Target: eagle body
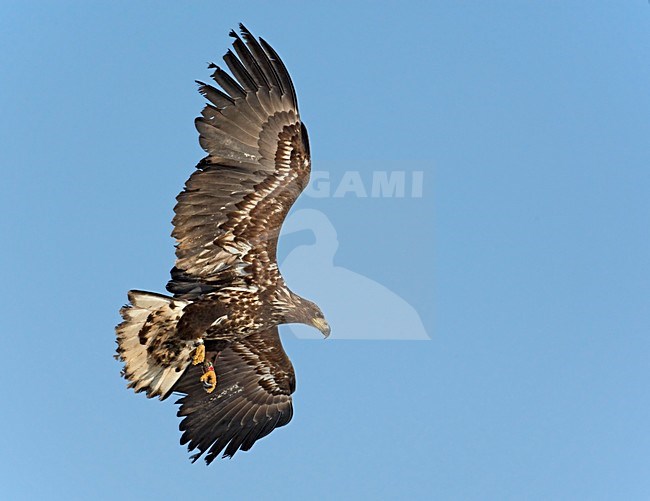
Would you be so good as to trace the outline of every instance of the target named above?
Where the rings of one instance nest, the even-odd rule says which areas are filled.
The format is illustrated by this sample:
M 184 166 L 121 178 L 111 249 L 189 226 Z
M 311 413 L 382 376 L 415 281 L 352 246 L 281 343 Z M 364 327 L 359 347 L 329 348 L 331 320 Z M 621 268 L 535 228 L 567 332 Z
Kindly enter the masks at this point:
M 129 304 L 120 310 L 123 320 L 117 327 L 117 358 L 124 363 L 123 374 L 133 390 L 164 399 L 174 392 L 180 393 L 181 443 L 196 451 L 193 461 L 204 454 L 208 463 L 221 454 L 231 456 L 238 450 L 248 450 L 259 439 L 290 420 L 293 413 L 291 395 L 295 389 L 294 370 L 280 342 L 277 326 L 291 322 L 315 326 L 327 337 L 330 330 L 319 307 L 289 290 L 277 267 L 276 248 L 281 226 L 290 208 L 308 183 L 311 166 L 307 130 L 300 118 L 295 90 L 286 68 L 270 45 L 241 26 L 241 37 L 232 31 L 233 48 L 223 56 L 230 73 L 211 63 L 216 87 L 198 81 L 200 93 L 209 101 L 195 122 L 201 145 L 207 154 L 199 163 L 177 198 L 172 235 L 176 240 L 176 260 L 167 289 L 171 296 L 136 290 L 128 292 Z M 212 369 L 216 375 L 216 383 L 207 392 L 202 382 Z

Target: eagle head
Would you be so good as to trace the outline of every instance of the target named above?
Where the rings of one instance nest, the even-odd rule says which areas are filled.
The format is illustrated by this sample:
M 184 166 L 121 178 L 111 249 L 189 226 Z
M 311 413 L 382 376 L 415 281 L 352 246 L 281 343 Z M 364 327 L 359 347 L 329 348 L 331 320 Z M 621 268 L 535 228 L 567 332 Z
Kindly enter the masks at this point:
M 316 328 L 326 337 L 330 336 L 331 329 L 320 308 L 314 303 L 291 292 L 291 299 L 292 307 L 285 319 L 285 323 L 300 323 L 312 326 Z
M 314 303 L 315 308 L 315 312 L 312 316 L 310 325 L 311 325 L 318 329 L 326 339 L 330 335 L 331 329 L 322 312 Z

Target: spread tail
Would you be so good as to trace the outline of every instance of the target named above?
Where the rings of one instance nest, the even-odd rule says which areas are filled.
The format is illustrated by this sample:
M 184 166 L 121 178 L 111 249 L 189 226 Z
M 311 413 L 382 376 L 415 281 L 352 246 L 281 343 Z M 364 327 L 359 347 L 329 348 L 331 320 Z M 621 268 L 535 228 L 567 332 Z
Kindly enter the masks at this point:
M 116 327 L 118 348 L 116 358 L 124 363 L 123 375 L 129 382 L 128 386 L 137 392 L 146 391 L 148 398 L 159 396 L 161 400 L 167 397 L 173 386 L 183 373 L 192 360 L 192 353 L 199 340 L 180 340 L 176 328 L 185 308 L 189 302 L 153 293 L 141 291 L 129 291 L 128 297 L 131 304 L 123 307 L 120 311 L 123 321 Z

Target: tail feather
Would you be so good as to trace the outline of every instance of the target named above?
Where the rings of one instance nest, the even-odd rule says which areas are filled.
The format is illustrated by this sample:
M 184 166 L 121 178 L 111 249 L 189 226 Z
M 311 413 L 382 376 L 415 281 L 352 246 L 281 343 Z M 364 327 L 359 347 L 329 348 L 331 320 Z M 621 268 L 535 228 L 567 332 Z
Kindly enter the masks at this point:
M 116 328 L 118 345 L 116 358 L 124 363 L 123 375 L 129 382 L 128 386 L 137 392 L 146 391 L 147 397 L 159 396 L 161 400 L 168 396 L 173 386 L 183 373 L 192 359 L 192 353 L 199 340 L 183 340 L 178 337 L 176 328 L 185 308 L 189 302 L 154 293 L 139 291 L 129 291 L 128 297 L 131 304 L 124 307 L 119 311 L 124 320 Z

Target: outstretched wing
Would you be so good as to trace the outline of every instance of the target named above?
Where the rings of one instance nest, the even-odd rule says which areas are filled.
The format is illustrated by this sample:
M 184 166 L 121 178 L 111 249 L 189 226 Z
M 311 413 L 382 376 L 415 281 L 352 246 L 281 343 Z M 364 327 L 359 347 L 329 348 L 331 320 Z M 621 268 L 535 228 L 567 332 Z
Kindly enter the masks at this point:
M 173 389 L 186 395 L 177 401 L 181 405 L 177 415 L 184 418 L 180 424 L 182 434 L 181 445 L 188 444 L 188 451 L 199 450 L 191 459 L 195 461 L 206 452 L 205 460 L 209 465 L 223 450 L 223 457 L 232 457 L 239 449 L 248 451 L 256 441 L 267 435 L 275 428 L 286 425 L 291 419 L 293 414 L 291 395 L 295 389 L 295 378 L 292 364 L 283 349 L 278 333 L 278 328 L 249 336 L 239 342 L 235 342 L 221 352 L 214 365 L 217 376 L 217 387 L 213 393 L 207 394 L 199 381 L 202 372 L 199 366 L 189 367 Z M 207 357 L 216 355 L 208 352 Z
M 300 120 L 294 87 L 286 68 L 274 50 L 263 40 L 256 40 L 244 26 L 240 24 L 242 39 L 232 31 L 234 54 L 231 50 L 223 57 L 234 78 L 216 65 L 212 76 L 222 90 L 200 82 L 200 91 L 209 102 L 196 122 L 200 144 L 208 154 L 199 164 L 178 197 L 175 211 L 173 236 L 177 239 L 176 262 L 167 290 L 175 294 L 190 297 L 249 280 L 258 284 L 276 260 L 276 247 L 281 225 L 288 211 L 308 182 L 310 170 L 309 146 L 307 132 Z

